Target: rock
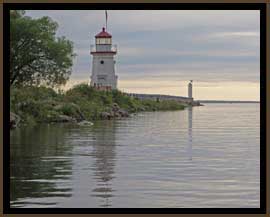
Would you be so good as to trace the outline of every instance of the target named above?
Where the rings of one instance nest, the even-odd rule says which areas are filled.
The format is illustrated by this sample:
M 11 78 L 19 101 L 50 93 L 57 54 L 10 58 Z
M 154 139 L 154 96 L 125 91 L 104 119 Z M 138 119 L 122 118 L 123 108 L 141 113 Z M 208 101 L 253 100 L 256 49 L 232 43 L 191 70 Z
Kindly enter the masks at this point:
M 194 101 L 190 104 L 193 106 L 203 106 L 203 104 L 202 104 L 198 101 Z
M 129 117 L 129 113 L 125 110 L 123 109 L 119 109 L 118 113 L 122 116 L 120 117 Z
M 10 129 L 13 129 L 17 127 L 21 119 L 19 116 L 14 113 L 10 112 Z
M 59 115 L 59 118 L 60 122 L 76 122 L 76 119 L 72 117 L 65 115 Z
M 118 104 L 117 103 L 113 103 L 113 104 L 109 112 L 102 112 L 100 116 L 101 116 L 102 119 L 106 119 L 109 120 L 113 118 L 129 117 L 129 113 L 125 110 L 120 108 Z
M 146 111 L 145 107 L 141 107 L 140 106 L 139 111 Z
M 112 107 L 112 111 L 115 112 L 117 112 L 120 108 L 118 104 L 117 103 L 113 103 Z
M 93 124 L 93 123 L 89 121 L 83 120 L 84 121 L 78 122 L 78 125 L 83 126 L 92 126 Z
M 121 118 L 122 117 L 120 113 L 119 112 L 115 112 L 114 115 L 115 118 Z
M 102 112 L 100 115 L 102 119 L 107 119 L 108 120 L 112 118 L 112 115 L 110 113 L 106 112 Z
M 76 122 L 76 119 L 72 117 L 65 115 L 59 115 L 58 117 L 51 121 L 54 122 L 64 123 L 67 122 Z

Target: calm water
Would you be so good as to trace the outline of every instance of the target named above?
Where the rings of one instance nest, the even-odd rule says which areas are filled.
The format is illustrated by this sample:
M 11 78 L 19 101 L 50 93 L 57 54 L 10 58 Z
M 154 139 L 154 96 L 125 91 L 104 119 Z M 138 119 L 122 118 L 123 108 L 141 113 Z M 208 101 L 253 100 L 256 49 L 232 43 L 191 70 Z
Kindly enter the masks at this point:
M 93 126 L 61 125 L 40 125 L 30 128 L 17 129 L 11 132 L 11 207 L 18 207 L 259 207 L 259 184 L 260 180 L 259 165 L 260 140 L 259 133 L 259 104 L 207 104 L 206 106 L 171 112 L 144 112 L 132 117 L 120 120 L 96 122 Z

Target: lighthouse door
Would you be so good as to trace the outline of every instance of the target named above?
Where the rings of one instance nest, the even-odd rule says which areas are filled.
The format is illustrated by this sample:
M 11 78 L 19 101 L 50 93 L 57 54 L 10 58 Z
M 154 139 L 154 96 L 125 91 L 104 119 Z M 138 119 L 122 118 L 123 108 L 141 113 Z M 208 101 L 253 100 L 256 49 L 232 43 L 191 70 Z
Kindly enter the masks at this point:
M 97 76 L 98 80 L 98 83 L 102 85 L 102 86 L 106 86 L 107 79 L 107 75 L 99 75 Z

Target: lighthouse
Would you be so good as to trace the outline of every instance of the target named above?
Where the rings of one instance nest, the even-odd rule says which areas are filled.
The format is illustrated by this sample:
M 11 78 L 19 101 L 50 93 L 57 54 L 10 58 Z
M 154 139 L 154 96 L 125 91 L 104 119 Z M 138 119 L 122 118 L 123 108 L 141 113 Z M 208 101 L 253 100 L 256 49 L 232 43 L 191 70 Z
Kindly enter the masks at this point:
M 191 99 L 193 98 L 192 93 L 192 84 L 193 80 L 190 80 L 189 84 L 188 85 L 188 98 L 192 98 Z
M 109 90 L 116 89 L 117 87 L 117 81 L 118 77 L 115 73 L 115 62 L 114 57 L 117 53 L 117 49 L 116 45 L 112 45 L 112 36 L 106 31 L 104 27 L 103 27 L 101 32 L 96 35 L 95 38 L 95 44 L 91 46 L 92 64 L 92 68 L 91 81 L 90 85 L 100 90 Z

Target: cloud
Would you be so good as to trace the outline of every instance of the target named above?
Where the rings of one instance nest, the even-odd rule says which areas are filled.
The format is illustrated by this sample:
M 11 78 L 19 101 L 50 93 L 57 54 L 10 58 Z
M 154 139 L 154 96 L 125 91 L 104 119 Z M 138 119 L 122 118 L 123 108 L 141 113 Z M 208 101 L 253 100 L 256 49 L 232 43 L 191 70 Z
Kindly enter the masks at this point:
M 247 37 L 254 37 L 259 38 L 260 34 L 259 36 L 259 32 L 246 32 L 242 31 L 244 32 L 221 32 L 211 35 L 214 37 L 231 37 L 229 38 L 236 37 L 240 37 L 238 38 Z
M 118 53 L 119 59 L 126 58 L 136 58 L 148 56 L 150 60 L 150 55 L 152 59 L 153 58 L 160 57 L 167 58 L 171 58 L 175 57 L 186 58 L 184 57 L 190 58 L 191 62 L 193 59 L 191 58 L 196 57 L 207 58 L 211 57 L 216 58 L 232 58 L 236 59 L 250 57 L 256 60 L 259 54 L 259 52 L 254 50 L 249 50 L 241 49 L 236 51 L 232 49 L 228 49 L 224 48 L 225 49 L 217 48 L 203 49 L 183 50 L 177 49 L 159 48 L 155 47 L 150 49 L 149 48 L 141 47 L 132 47 L 124 46 L 120 49 L 118 49 Z M 85 52 L 86 54 L 86 49 Z M 88 52 L 89 54 L 89 49 Z
M 215 87 L 210 84 L 218 82 L 247 82 L 259 84 L 260 56 L 259 50 L 260 38 L 260 16 L 259 11 L 251 10 L 198 10 L 154 10 L 108 10 L 109 19 L 108 24 L 109 31 L 113 36 L 113 41 L 118 47 L 118 54 L 116 58 L 116 71 L 119 76 L 119 85 L 123 80 L 128 80 L 153 82 L 153 89 L 149 84 L 148 91 L 154 91 L 159 80 L 161 85 L 165 85 L 162 81 L 169 85 L 176 81 L 185 81 L 192 79 L 198 82 L 206 82 L 210 89 Z M 74 48 L 77 55 L 74 64 L 71 80 L 88 80 L 90 76 L 92 61 L 89 51 L 90 45 L 94 43 L 94 37 L 105 24 L 105 14 L 103 10 L 81 10 L 55 11 L 49 10 L 35 11 L 26 11 L 27 15 L 34 17 L 49 16 L 59 24 L 57 35 L 64 35 L 74 42 Z
M 187 63 L 169 64 L 134 64 L 128 65 L 118 66 L 119 78 L 124 79 L 130 78 L 134 79 L 138 79 L 143 78 L 144 80 L 149 79 L 153 80 L 156 79 L 162 80 L 163 79 L 179 80 L 183 80 L 187 81 L 191 79 L 198 81 L 206 81 L 210 82 L 225 81 L 240 81 L 259 82 L 259 66 L 247 62 L 246 64 L 240 65 L 237 63 L 231 63 L 227 64 L 223 62 L 199 62 L 191 64 L 188 61 Z

